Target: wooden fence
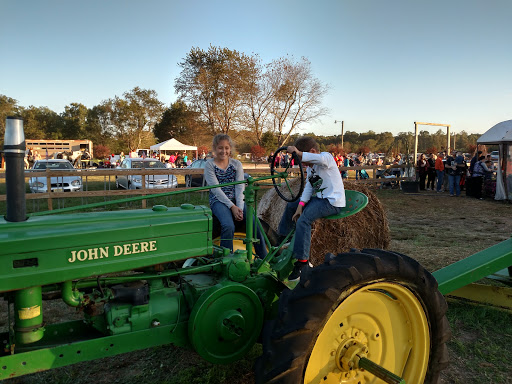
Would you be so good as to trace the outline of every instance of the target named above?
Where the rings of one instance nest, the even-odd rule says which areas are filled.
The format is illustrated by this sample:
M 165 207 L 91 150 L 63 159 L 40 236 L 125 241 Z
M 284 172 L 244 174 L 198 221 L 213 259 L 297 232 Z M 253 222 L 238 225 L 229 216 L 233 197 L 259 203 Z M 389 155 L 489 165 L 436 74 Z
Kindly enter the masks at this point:
M 78 169 L 71 171 L 53 171 L 49 170 L 41 171 L 26 171 L 25 176 L 26 180 L 32 177 L 45 177 L 47 181 L 47 185 L 51 185 L 51 177 L 76 176 L 77 174 L 82 177 L 83 190 L 75 192 L 53 192 L 50 190 L 44 193 L 26 193 L 26 200 L 47 199 L 49 211 L 53 209 L 53 199 L 64 198 L 80 198 L 97 196 L 102 197 L 113 196 L 144 195 L 167 192 L 186 189 L 185 187 L 171 188 L 162 188 L 154 189 L 145 187 L 145 178 L 142 178 L 142 189 L 126 190 L 123 189 L 119 190 L 110 188 L 115 180 L 116 175 L 157 175 L 168 174 L 177 176 L 194 175 L 198 175 L 203 174 L 203 169 L 185 168 L 170 168 L 166 169 L 133 169 L 129 170 L 117 169 Z M 403 165 L 388 165 L 384 166 L 374 166 L 340 167 L 340 171 L 357 171 L 364 170 L 368 173 L 369 178 L 356 180 L 352 174 L 350 180 L 376 187 L 380 186 L 384 183 L 396 183 L 405 180 L 412 180 L 408 177 L 402 177 L 386 179 L 378 177 L 378 171 L 383 171 L 386 169 L 403 169 L 408 166 Z M 248 166 L 244 166 L 244 171 L 248 173 L 255 172 L 259 174 L 269 174 L 269 167 L 265 164 L 255 164 L 254 167 Z M 103 190 L 88 190 L 89 184 L 89 179 L 94 178 L 96 182 L 103 177 L 104 186 Z M 0 184 L 5 184 L 5 172 L 0 172 Z M 0 194 L 0 202 L 6 201 L 6 194 Z M 143 207 L 145 207 L 145 200 L 143 200 Z M 278 169 L 279 172 L 284 169 Z

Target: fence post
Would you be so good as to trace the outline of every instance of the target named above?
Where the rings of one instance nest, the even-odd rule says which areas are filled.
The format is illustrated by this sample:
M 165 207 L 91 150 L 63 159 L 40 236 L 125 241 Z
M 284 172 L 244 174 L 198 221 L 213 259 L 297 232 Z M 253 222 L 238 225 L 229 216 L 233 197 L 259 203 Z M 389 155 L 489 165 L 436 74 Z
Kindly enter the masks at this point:
M 52 194 L 51 185 L 51 178 L 48 174 L 49 171 L 47 167 L 46 169 L 47 177 L 46 175 L 47 183 L 48 202 L 48 210 L 53 210 L 53 204 L 51 194 Z

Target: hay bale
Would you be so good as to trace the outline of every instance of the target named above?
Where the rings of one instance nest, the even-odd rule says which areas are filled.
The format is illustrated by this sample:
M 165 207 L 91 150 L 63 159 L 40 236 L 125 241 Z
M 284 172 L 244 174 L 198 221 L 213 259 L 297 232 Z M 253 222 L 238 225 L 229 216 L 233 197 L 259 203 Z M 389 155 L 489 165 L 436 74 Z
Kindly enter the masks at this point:
M 314 266 L 323 263 L 325 254 L 330 252 L 335 254 L 348 251 L 352 248 L 373 248 L 388 249 L 390 242 L 390 234 L 389 225 L 382 205 L 374 193 L 369 190 L 365 185 L 344 180 L 345 189 L 360 191 L 369 197 L 369 202 L 367 207 L 357 214 L 341 219 L 332 220 L 322 219 L 315 221 L 312 228 L 311 252 L 310 259 Z M 277 231 L 278 225 L 283 214 L 286 204 L 277 194 L 274 187 L 265 193 L 258 206 L 258 217 L 266 222 L 273 231 Z M 298 189 L 298 178 L 289 182 L 294 190 Z

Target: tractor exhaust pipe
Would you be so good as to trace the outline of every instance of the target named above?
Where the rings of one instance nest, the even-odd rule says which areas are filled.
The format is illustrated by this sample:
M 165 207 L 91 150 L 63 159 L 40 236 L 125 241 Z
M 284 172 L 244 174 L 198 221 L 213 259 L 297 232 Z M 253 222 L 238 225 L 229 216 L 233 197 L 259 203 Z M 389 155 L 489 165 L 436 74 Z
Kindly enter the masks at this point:
M 7 117 L 6 122 L 6 127 L 4 139 L 4 153 L 6 165 L 6 194 L 7 208 L 5 220 L 11 222 L 21 222 L 27 220 L 26 211 L 24 161 L 26 145 L 23 127 L 23 119 L 15 117 Z M 16 342 L 20 344 L 30 344 L 38 341 L 43 337 L 44 333 L 42 306 L 42 288 L 40 285 L 16 291 L 14 303 L 15 313 L 14 326 Z
M 26 146 L 22 119 L 15 117 L 6 117 L 6 126 L 4 140 L 4 152 L 6 171 L 6 195 L 7 207 L 5 221 L 16 222 L 24 221 L 27 219 L 26 212 L 25 184 L 24 167 L 24 161 Z

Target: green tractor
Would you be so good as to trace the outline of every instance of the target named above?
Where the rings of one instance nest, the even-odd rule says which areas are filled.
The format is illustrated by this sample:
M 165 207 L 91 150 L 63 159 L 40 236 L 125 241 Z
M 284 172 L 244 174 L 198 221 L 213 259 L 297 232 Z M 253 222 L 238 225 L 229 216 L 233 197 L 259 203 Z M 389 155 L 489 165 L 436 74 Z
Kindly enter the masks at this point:
M 0 224 L 0 294 L 8 304 L 7 325 L 1 334 L 0 380 L 155 346 L 170 344 L 193 349 L 207 361 L 224 365 L 241 358 L 258 342 L 263 343 L 263 353 L 255 365 L 256 382 L 261 383 L 438 383 L 441 370 L 448 364 L 446 343 L 451 335 L 445 315 L 447 305 L 435 278 L 416 261 L 402 254 L 376 249 L 354 250 L 336 255 L 326 253 L 324 264 L 307 270 L 296 285 L 286 280 L 293 267 L 291 248 L 282 244 L 295 241 L 293 231 L 279 244 L 273 244 L 264 236 L 269 253 L 263 260 L 253 254 L 255 226 L 263 230 L 263 226 L 256 216 L 256 196 L 259 186 L 270 180 L 285 200 L 299 198 L 288 186 L 290 172 L 298 173 L 303 186 L 304 178 L 299 159 L 295 157 L 296 168 L 279 172 L 272 168 L 270 176 L 247 179 L 245 191 L 247 210 L 245 248 L 234 251 L 214 245 L 212 212 L 208 207 L 185 204 L 178 207 L 157 206 L 147 209 L 78 213 L 67 212 L 92 207 L 96 204 L 26 215 L 23 167 L 24 143 L 23 122 L 16 118 L 8 118 L 5 140 L 7 195 L 7 214 Z M 81 319 L 45 325 L 42 302 L 58 298 L 81 315 Z M 336 218 L 345 217 L 364 209 L 368 197 L 358 192 L 346 190 L 348 205 Z M 176 192 L 118 200 L 113 203 L 180 193 Z

